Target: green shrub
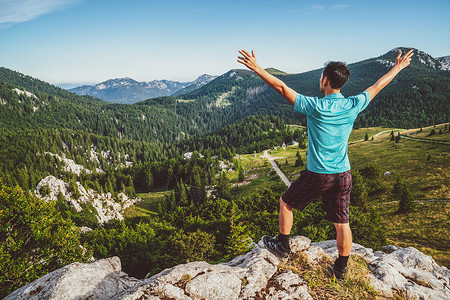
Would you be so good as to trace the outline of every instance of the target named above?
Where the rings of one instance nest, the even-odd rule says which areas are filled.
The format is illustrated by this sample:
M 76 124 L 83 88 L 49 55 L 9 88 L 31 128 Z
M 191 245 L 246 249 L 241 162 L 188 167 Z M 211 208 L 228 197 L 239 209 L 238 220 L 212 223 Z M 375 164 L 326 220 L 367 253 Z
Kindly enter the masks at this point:
M 46 202 L 23 191 L 18 187 L 12 188 L 3 186 L 0 182 L 0 228 L 0 299 L 16 289 L 52 271 L 75 261 L 86 262 L 91 255 L 91 251 L 80 247 L 79 233 L 70 219 L 65 219 L 55 207 L 55 202 Z

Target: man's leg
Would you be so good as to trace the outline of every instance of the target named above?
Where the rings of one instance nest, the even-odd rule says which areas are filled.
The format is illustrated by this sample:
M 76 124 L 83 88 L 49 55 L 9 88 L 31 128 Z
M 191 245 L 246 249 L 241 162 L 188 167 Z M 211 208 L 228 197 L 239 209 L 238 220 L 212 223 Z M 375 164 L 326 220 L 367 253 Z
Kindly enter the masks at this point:
M 344 256 L 349 256 L 351 251 L 352 243 L 352 235 L 349 223 L 334 223 L 336 230 L 337 234 L 336 241 L 337 239 L 337 244 L 339 255 Z
M 293 215 L 292 208 L 288 205 L 280 198 L 279 220 L 279 230 L 281 234 L 285 235 L 289 235 L 293 224 Z
M 290 252 L 289 240 L 289 236 L 293 223 L 293 215 L 292 208 L 287 204 L 280 198 L 279 223 L 279 230 L 280 234 L 278 235 L 277 239 L 273 239 L 268 236 L 263 236 L 263 242 L 266 248 L 274 254 L 280 258 L 287 258 Z
M 262 239 L 264 244 L 267 249 L 279 257 L 283 258 L 287 258 L 290 252 L 289 237 L 293 223 L 293 215 L 292 208 L 302 209 L 320 195 L 316 192 L 318 186 L 322 181 L 322 175 L 303 170 L 300 175 L 289 187 L 280 199 L 279 216 L 279 234 L 276 240 L 266 235 Z
M 351 251 L 352 243 L 352 235 L 349 223 L 334 223 L 336 229 L 337 235 L 336 239 L 338 251 L 339 255 L 334 264 L 332 268 L 332 271 L 336 277 L 336 278 L 341 279 L 345 277 L 348 260 Z

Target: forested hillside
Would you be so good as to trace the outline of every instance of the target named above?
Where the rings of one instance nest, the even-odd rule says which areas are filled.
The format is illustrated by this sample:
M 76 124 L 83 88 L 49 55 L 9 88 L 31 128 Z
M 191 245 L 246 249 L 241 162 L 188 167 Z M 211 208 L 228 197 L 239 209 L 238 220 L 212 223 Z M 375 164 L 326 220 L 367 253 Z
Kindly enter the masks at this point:
M 4 184 L 11 185 L 18 185 L 26 190 L 33 189 L 40 180 L 48 175 L 52 175 L 62 179 L 67 182 L 78 180 L 88 187 L 96 187 L 96 189 L 114 193 L 132 186 L 132 190 L 149 191 L 155 188 L 166 187 L 171 176 L 185 177 L 183 167 L 186 161 L 183 157 L 184 152 L 194 151 L 209 157 L 211 163 L 211 156 L 217 155 L 219 160 L 226 159 L 231 160 L 236 153 L 244 154 L 279 145 L 285 142 L 289 143 L 300 135 L 299 131 L 289 130 L 282 119 L 266 116 L 252 116 L 203 137 L 197 137 L 185 140 L 171 145 L 130 140 L 122 140 L 69 129 L 43 129 L 3 133 L 0 137 L 1 146 L 0 151 L 0 173 Z M 80 174 L 75 174 L 66 168 L 67 162 L 60 161 L 55 155 L 71 160 L 83 170 Z M 150 177 L 152 184 L 147 183 Z M 216 167 L 214 175 L 219 171 Z M 207 174 L 211 170 L 205 170 Z

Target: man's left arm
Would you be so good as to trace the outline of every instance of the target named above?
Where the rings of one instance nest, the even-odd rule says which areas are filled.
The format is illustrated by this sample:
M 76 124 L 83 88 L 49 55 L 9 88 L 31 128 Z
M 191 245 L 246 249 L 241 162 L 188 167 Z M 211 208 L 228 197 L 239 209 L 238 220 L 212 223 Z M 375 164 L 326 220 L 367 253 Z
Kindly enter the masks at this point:
M 282 81 L 278 78 L 270 74 L 265 70 L 257 64 L 255 55 L 252 49 L 251 56 L 246 50 L 242 50 L 238 52 L 244 57 L 238 57 L 238 62 L 244 65 L 254 72 L 264 81 L 277 92 L 282 96 L 288 100 L 292 105 L 295 105 L 295 101 L 297 96 L 297 92 L 290 88 Z
M 386 74 L 379 79 L 375 84 L 365 90 L 370 94 L 370 101 L 387 85 L 396 77 L 399 72 L 410 64 L 411 58 L 413 54 L 413 49 L 407 52 L 404 56 L 401 56 L 402 53 L 400 49 L 398 55 L 396 58 L 395 66 Z

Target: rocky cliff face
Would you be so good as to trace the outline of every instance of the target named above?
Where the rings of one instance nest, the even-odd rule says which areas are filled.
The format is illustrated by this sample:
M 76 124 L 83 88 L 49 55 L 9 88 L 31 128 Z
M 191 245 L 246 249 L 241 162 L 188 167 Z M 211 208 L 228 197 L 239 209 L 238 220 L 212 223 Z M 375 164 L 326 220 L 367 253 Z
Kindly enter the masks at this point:
M 4 300 L 19 299 L 125 299 L 129 300 L 146 299 L 272 299 L 312 299 L 307 282 L 294 272 L 280 268 L 280 260 L 261 246 L 261 242 L 250 251 L 228 262 L 214 265 L 204 262 L 193 262 L 169 268 L 151 277 L 141 280 L 130 277 L 121 271 L 120 259 L 116 257 L 99 260 L 89 264 L 73 263 L 50 273 L 10 294 Z M 368 274 L 375 289 L 387 296 L 399 290 L 410 299 L 450 299 L 450 272 L 447 268 L 437 265 L 431 257 L 424 254 L 413 248 L 386 247 L 392 253 L 376 252 L 357 244 L 353 244 L 352 254 L 360 256 L 366 260 L 372 273 Z M 292 254 L 302 254 L 310 264 L 318 263 L 321 257 L 333 258 L 337 256 L 337 248 L 335 240 L 313 243 L 306 237 L 298 236 L 291 239 Z
M 91 189 L 86 189 L 78 182 L 76 183 L 79 195 L 78 199 L 72 192 L 69 191 L 69 184 L 53 176 L 47 176 L 38 183 L 35 192 L 36 195 L 46 201 L 53 201 L 57 200 L 57 196 L 61 193 L 64 197 L 67 203 L 74 207 L 78 212 L 82 210 L 81 203 L 90 203 L 95 210 L 97 221 L 101 224 L 113 219 L 124 220 L 122 213 L 126 208 L 141 200 L 138 198 L 130 198 L 123 193 L 119 193 L 115 199 L 111 193 L 98 193 Z M 43 191 L 44 187 L 48 188 L 47 193 L 44 195 Z

